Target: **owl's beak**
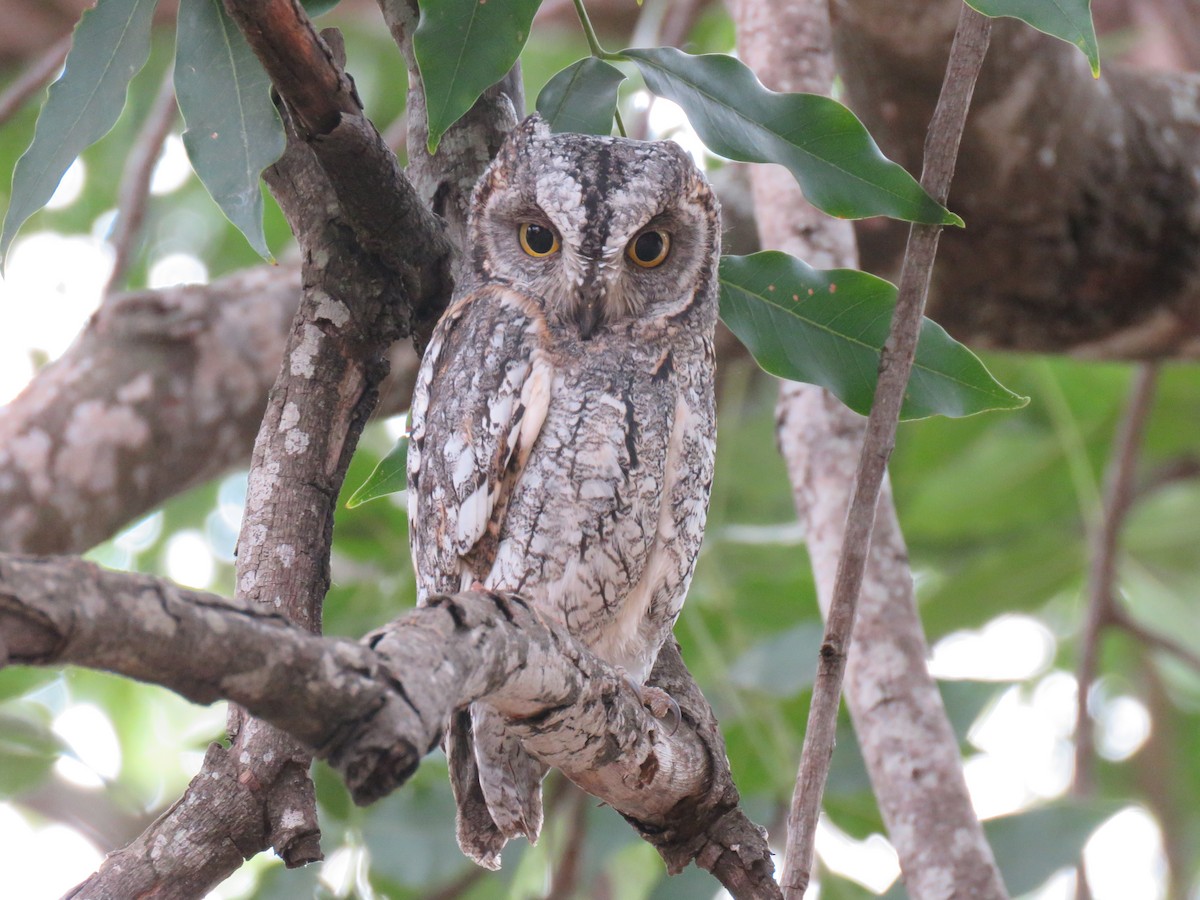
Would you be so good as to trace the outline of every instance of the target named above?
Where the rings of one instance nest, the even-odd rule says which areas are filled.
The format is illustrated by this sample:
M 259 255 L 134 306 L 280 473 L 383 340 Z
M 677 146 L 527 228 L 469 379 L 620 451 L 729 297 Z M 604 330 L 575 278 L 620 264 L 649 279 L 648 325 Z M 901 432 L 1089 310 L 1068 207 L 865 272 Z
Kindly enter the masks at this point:
M 587 297 L 575 309 L 575 320 L 582 340 L 590 340 L 600 324 L 604 316 L 604 305 L 601 297 Z

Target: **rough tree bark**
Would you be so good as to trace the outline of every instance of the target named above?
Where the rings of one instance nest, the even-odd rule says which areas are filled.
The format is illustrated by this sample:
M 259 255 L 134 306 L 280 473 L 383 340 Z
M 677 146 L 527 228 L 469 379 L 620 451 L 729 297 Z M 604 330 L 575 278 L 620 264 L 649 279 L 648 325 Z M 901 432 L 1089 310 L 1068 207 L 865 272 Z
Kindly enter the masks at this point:
M 949 204 L 969 225 L 943 237 L 928 315 L 971 346 L 1080 354 L 1106 358 L 1194 358 L 1200 354 L 1200 119 L 1200 74 L 1137 72 L 1106 63 L 1103 78 L 1094 80 L 1080 51 L 1011 19 L 996 21 L 992 46 L 977 88 Z M 834 46 L 848 105 L 861 117 L 886 154 L 914 172 L 919 167 L 923 143 L 958 14 L 959 0 L 833 0 Z M 893 273 L 903 250 L 904 229 L 878 221 L 858 226 L 863 265 L 872 272 Z
M 846 675 L 845 694 L 883 818 L 900 859 L 907 890 L 914 898 L 1006 897 L 998 870 L 967 794 L 957 744 L 935 683 L 924 666 L 928 650 L 916 609 L 906 550 L 886 483 L 878 507 Z M 779 442 L 792 481 L 798 516 L 804 525 L 822 607 L 827 613 L 842 547 L 843 532 L 864 432 L 864 421 L 821 388 L 785 382 L 777 409 Z M 828 93 L 833 74 L 828 20 L 824 0 L 806 0 L 783 9 L 762 0 L 741 0 L 736 8 L 740 50 L 765 84 L 774 89 Z M 763 245 L 781 248 L 821 268 L 853 267 L 857 257 L 850 224 L 827 217 L 807 204 L 788 172 L 760 166 L 751 175 Z
M 1104 78 L 1093 81 L 1077 50 L 1016 23 L 1000 21 L 978 90 L 950 203 L 971 222 L 968 229 L 944 236 L 929 314 L 969 344 L 1022 350 L 1069 351 L 1110 358 L 1195 356 L 1197 321 L 1197 156 L 1200 152 L 1197 76 L 1126 71 L 1106 63 Z M 125 341 L 126 328 L 143 337 L 123 347 L 150 365 L 152 387 L 180 384 L 178 366 L 196 352 L 198 392 L 175 387 L 146 404 L 181 418 L 173 426 L 137 442 L 121 431 L 91 447 L 83 443 L 91 428 L 71 439 L 71 458 L 98 465 L 116 456 L 126 471 L 148 471 L 149 489 L 132 483 L 92 501 L 86 496 L 98 473 L 51 465 L 58 453 L 40 454 L 38 442 L 66 448 L 67 439 L 51 431 L 20 443 L 22 458 L 0 453 L 0 497 L 14 514 L 5 525 L 36 536 L 27 539 L 0 532 L 3 547 L 48 552 L 80 550 L 223 465 L 246 459 L 254 431 L 253 406 L 261 409 L 275 368 L 265 349 L 283 345 L 254 322 L 287 317 L 281 310 L 247 313 L 258 340 L 242 356 L 210 357 L 213 350 L 242 347 L 227 318 L 194 312 L 197 293 L 175 300 L 174 292 L 136 293 L 138 305 L 163 305 L 161 344 L 180 349 L 160 371 L 155 318 L 147 313 L 114 321 L 103 310 L 92 324 L 97 333 L 80 341 L 100 353 L 99 337 Z M 835 48 L 848 99 L 889 155 L 914 169 L 918 161 L 953 29 L 956 1 L 880 3 L 869 0 L 834 0 Z M 0 415 L 5 448 L 30 429 L 60 381 L 81 382 L 51 368 L 40 373 L 25 399 Z M 903 227 L 875 220 L 857 225 L 866 268 L 893 274 L 905 239 Z M 418 191 L 428 199 L 466 177 L 450 172 L 417 181 Z M 381 2 L 394 34 L 404 42 L 407 0 Z M 212 454 L 189 452 L 188 434 L 221 434 Z M 95 398 L 108 412 L 126 404 L 114 392 L 127 383 L 118 369 L 109 394 Z M 91 414 L 68 404 L 44 415 L 65 425 Z M 246 390 L 229 391 L 219 379 L 224 363 Z M 470 141 L 494 142 L 499 122 L 481 127 Z M 47 509 L 29 499 L 35 495 L 64 498 Z M 234 278 L 210 290 L 229 290 L 225 303 L 237 297 Z M 209 431 L 214 422 L 237 423 L 236 433 Z M 113 413 L 129 421 L 141 418 L 138 409 Z M 113 506 L 115 494 L 143 499 Z M 258 376 L 241 380 L 248 359 Z
M 0 550 L 38 553 L 83 553 L 169 498 L 249 460 L 249 452 L 282 357 L 284 344 L 301 292 L 297 265 L 249 268 L 207 285 L 194 285 L 116 295 L 107 299 L 66 353 L 38 374 L 26 390 L 0 412 Z M 390 350 L 391 375 L 381 390 L 381 411 L 394 414 L 407 407 L 418 360 L 410 345 L 400 342 Z
M 766 835 L 742 814 L 715 719 L 671 641 L 661 654 L 650 681 L 671 691 L 681 709 L 681 724 L 670 733 L 650 714 L 625 674 L 588 653 L 561 625 L 545 620 L 515 595 L 475 591 L 437 598 L 357 642 L 310 635 L 270 608 L 183 589 L 153 577 L 105 571 L 77 558 L 0 556 L 0 663 L 88 666 L 163 685 L 196 702 L 234 701 L 298 739 L 342 774 L 357 803 L 372 803 L 401 785 L 436 744 L 450 711 L 484 697 L 509 719 L 531 753 L 619 811 L 659 851 L 673 872 L 695 859 L 739 898 L 778 898 Z M 197 896 L 203 884 L 178 872 L 184 883 L 160 883 L 155 896 Z M 184 854 L 169 842 L 189 839 L 188 833 L 173 833 L 149 855 L 149 868 Z M 78 889 L 79 897 L 129 897 L 102 884 Z M 216 797 L 200 793 L 190 802 L 201 809 Z M 216 806 L 208 814 L 217 819 L 227 812 Z M 227 850 L 239 862 L 238 846 Z

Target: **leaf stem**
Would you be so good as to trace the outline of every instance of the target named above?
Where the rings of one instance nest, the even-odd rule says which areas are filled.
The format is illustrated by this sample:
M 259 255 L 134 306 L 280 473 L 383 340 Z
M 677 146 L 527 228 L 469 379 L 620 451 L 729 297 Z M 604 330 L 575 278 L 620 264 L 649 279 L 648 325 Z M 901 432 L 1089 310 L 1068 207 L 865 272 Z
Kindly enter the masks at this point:
M 628 134 L 622 119 L 619 108 L 614 108 L 614 117 L 617 129 L 622 137 L 628 137 Z
M 603 60 L 613 58 L 617 55 L 607 53 L 600 44 L 583 2 L 583 0 L 572 0 L 592 56 Z

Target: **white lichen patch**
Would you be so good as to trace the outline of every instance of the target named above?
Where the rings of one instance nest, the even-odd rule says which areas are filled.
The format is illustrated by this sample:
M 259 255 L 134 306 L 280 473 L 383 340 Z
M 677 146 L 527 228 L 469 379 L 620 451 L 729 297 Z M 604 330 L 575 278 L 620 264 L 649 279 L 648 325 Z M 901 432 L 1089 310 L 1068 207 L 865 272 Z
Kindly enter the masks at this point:
M 284 543 L 277 546 L 275 552 L 280 562 L 285 569 L 291 568 L 294 562 L 296 554 L 294 545 Z
M 300 411 L 298 405 L 293 401 L 289 401 L 285 403 L 282 411 L 278 430 L 282 432 L 294 428 L 300 422 Z
M 116 397 L 122 404 L 134 404 L 150 398 L 153 394 L 153 379 L 148 372 L 142 372 L 117 390 Z
M 53 480 L 49 474 L 48 456 L 51 445 L 51 439 L 45 431 L 34 427 L 28 432 L 11 439 L 7 446 L 5 455 L 9 457 L 17 469 L 23 473 L 28 480 L 30 490 L 35 500 L 42 501 L 47 500 L 53 488 Z
M 1189 79 L 1180 79 L 1174 85 L 1174 89 L 1169 92 L 1171 115 L 1179 124 L 1194 125 L 1200 124 L 1200 81 Z
M 304 324 L 301 339 L 292 351 L 290 359 L 290 372 L 293 376 L 311 378 L 315 375 L 315 367 L 313 360 L 320 348 L 320 343 L 324 336 L 323 331 L 311 324 Z
M 243 573 L 238 580 L 237 589 L 240 596 L 249 596 L 254 590 L 257 584 L 257 572 L 252 570 Z
M 247 487 L 246 510 L 252 512 L 260 510 L 271 500 L 277 487 L 280 464 L 277 459 L 269 459 L 251 471 L 251 475 Z
M 326 319 L 339 328 L 343 327 L 350 319 L 350 313 L 345 304 L 327 295 L 322 293 L 319 299 L 316 312 L 317 317 Z
M 288 809 L 283 811 L 279 818 L 279 825 L 285 829 L 289 829 L 302 827 L 306 821 L 304 814 L 300 810 L 292 809 Z
M 290 455 L 296 455 L 304 452 L 308 447 L 310 440 L 308 433 L 297 428 L 294 428 L 287 432 L 284 439 L 284 451 Z
M 157 600 L 157 594 L 153 591 L 147 590 L 141 592 L 138 619 L 142 629 L 153 634 L 165 637 L 171 637 L 176 631 L 179 624 L 168 614 Z
M 117 490 L 121 468 L 118 450 L 141 448 L 152 437 L 145 419 L 126 406 L 110 406 L 101 401 L 87 401 L 76 407 L 63 432 L 64 443 L 55 458 L 54 471 L 58 479 L 94 494 L 110 493 Z
M 260 667 L 224 677 L 221 682 L 222 692 L 226 695 L 244 695 L 248 693 L 254 695 L 261 695 L 269 685 L 271 673 L 269 667 Z

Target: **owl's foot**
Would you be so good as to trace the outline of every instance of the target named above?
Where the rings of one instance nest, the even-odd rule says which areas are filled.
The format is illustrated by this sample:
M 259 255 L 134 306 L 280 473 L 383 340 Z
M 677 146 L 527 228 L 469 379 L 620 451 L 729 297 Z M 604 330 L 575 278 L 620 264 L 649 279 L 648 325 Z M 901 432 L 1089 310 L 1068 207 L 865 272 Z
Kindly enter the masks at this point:
M 655 718 L 663 721 L 666 734 L 673 735 L 677 730 L 681 722 L 682 717 L 680 708 L 675 700 L 665 690 L 649 685 L 639 685 L 630 676 L 625 675 L 626 679 L 636 692 L 642 704 Z

